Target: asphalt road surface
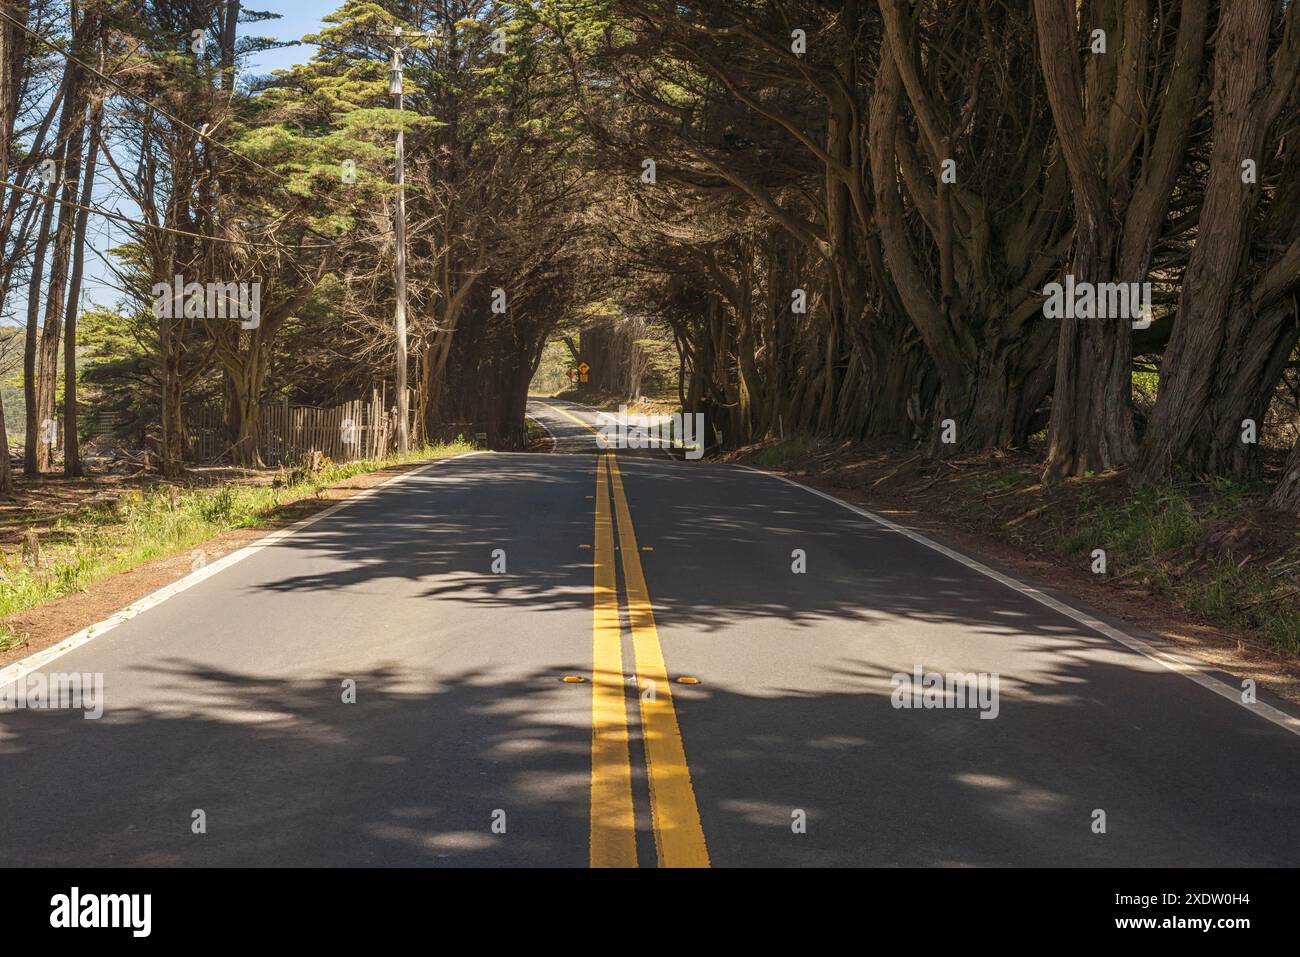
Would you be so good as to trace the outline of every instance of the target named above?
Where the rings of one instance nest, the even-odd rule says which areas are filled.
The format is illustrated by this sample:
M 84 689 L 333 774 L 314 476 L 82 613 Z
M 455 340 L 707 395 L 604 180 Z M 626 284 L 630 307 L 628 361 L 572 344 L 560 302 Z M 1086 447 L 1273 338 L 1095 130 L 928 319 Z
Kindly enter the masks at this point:
M 407 865 L 431 866 L 1064 865 L 1300 865 L 1300 725 L 1280 712 L 1241 703 L 1231 680 L 1193 679 L 928 545 L 785 480 L 739 467 L 596 449 L 592 410 L 548 399 L 530 402 L 530 413 L 555 435 L 557 454 L 476 454 L 435 464 L 335 510 L 40 668 L 42 672 L 103 674 L 103 717 L 90 721 L 74 708 L 0 712 L 0 863 L 7 865 Z M 970 676 L 977 689 L 957 707 L 923 707 L 926 674 Z M 958 703 L 951 688 L 930 693 L 931 704 Z

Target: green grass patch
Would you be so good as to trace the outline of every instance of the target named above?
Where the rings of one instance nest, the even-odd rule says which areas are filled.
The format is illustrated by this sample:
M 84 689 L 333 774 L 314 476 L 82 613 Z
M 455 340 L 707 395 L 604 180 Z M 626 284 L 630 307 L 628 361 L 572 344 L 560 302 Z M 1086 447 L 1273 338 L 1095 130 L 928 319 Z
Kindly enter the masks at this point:
M 1141 488 L 1120 500 L 1107 501 L 1093 494 L 1083 499 L 1079 513 L 1072 520 L 1072 531 L 1062 537 L 1059 548 L 1062 553 L 1089 555 L 1094 548 L 1105 549 L 1109 572 L 1127 577 L 1143 576 L 1210 622 L 1254 630 L 1290 652 L 1300 651 L 1300 596 L 1295 594 L 1295 581 L 1250 562 L 1240 564 L 1247 556 L 1225 555 L 1207 566 L 1194 562 L 1195 549 L 1213 523 L 1231 519 L 1247 505 L 1247 487 L 1230 481 L 1215 481 L 1207 494 L 1192 496 L 1193 486 L 1169 484 Z M 1285 568 L 1300 559 L 1300 545 L 1278 560 Z
M 422 459 L 446 457 L 473 451 L 473 446 L 463 440 L 423 447 L 404 456 L 326 465 L 317 472 L 279 485 L 224 485 L 216 489 L 181 489 L 177 507 L 172 509 L 168 486 L 129 492 L 119 498 L 115 507 L 86 506 L 62 516 L 41 537 L 41 567 L 26 566 L 18 553 L 0 555 L 0 617 L 26 610 L 73 592 L 82 591 L 101 578 L 189 548 L 230 529 L 256 527 L 266 522 L 280 508 L 314 496 L 317 492 L 354 476 Z M 22 637 L 0 624 L 0 653 Z
M 755 464 L 764 467 L 779 467 L 791 461 L 807 455 L 817 444 L 813 436 L 801 433 L 765 446 L 756 453 L 752 460 Z
M 1240 567 L 1233 560 L 1223 559 L 1215 563 L 1209 582 L 1176 586 L 1190 608 L 1212 621 L 1257 630 L 1268 640 L 1293 652 L 1300 651 L 1300 598 L 1294 594 L 1294 578 L 1282 578 L 1264 569 L 1248 565 Z
M 1088 496 L 1081 502 L 1082 510 L 1074 522 L 1075 530 L 1063 541 L 1063 550 L 1067 552 L 1105 548 L 1110 562 L 1127 564 L 1167 559 L 1178 550 L 1195 542 L 1208 518 L 1199 514 L 1185 491 L 1173 485 L 1145 487 L 1117 502 L 1104 502 Z

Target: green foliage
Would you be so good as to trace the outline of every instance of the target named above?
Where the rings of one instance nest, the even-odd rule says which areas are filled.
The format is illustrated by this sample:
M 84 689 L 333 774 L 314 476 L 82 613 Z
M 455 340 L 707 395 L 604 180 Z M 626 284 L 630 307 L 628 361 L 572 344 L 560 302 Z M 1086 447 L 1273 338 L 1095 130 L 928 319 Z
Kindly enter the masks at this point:
M 1240 564 L 1230 556 L 1225 556 L 1214 563 L 1212 575 L 1207 582 L 1193 587 L 1183 586 L 1179 588 L 1191 609 L 1212 621 L 1257 630 L 1267 639 L 1292 652 L 1300 651 L 1300 601 L 1291 582 L 1280 578 L 1268 570 Z
M 25 425 L 25 406 L 21 376 L 21 363 L 24 330 L 14 327 L 0 326 L 0 397 L 3 401 L 4 419 L 0 426 L 6 428 L 10 442 L 21 441 Z
M 536 371 L 531 382 L 529 391 L 534 394 L 547 395 L 555 395 L 568 389 L 573 385 L 566 372 L 573 364 L 572 356 L 562 341 L 552 340 L 545 345 Z
M 1155 371 L 1135 370 L 1132 374 L 1132 378 L 1135 398 L 1139 398 L 1150 403 L 1154 402 L 1158 392 L 1159 378 L 1159 373 Z
M 764 446 L 753 458 L 754 463 L 762 467 L 778 467 L 804 456 L 816 447 L 817 441 L 814 436 L 802 433 Z
M 151 316 L 142 311 L 135 312 L 124 309 L 91 308 L 83 312 L 79 320 L 80 352 L 82 356 L 79 397 L 86 427 L 93 425 L 99 416 L 110 413 L 122 414 L 123 420 L 119 432 L 138 434 L 145 422 L 157 422 L 160 415 L 155 360 L 152 350 L 154 326 Z
M 295 482 L 276 487 L 265 485 L 225 485 L 218 489 L 183 489 L 178 508 L 171 509 L 169 490 L 164 486 L 128 494 L 112 509 L 89 506 L 58 520 L 44 537 L 41 568 L 27 567 L 16 554 L 0 555 L 0 618 L 86 588 L 103 577 L 194 546 L 228 529 L 262 525 L 280 509 L 353 476 L 412 461 L 430 458 L 443 458 L 472 451 L 474 447 L 462 440 L 422 448 L 407 455 L 331 466 Z M 0 652 L 14 639 L 13 633 L 0 626 Z
M 1198 515 L 1185 489 L 1168 484 L 1143 487 L 1115 502 L 1106 502 L 1093 498 L 1084 500 L 1082 514 L 1077 518 L 1075 530 L 1064 542 L 1064 551 L 1071 552 L 1103 547 L 1114 562 L 1131 563 L 1157 561 L 1168 557 L 1169 553 L 1191 545 L 1200 533 L 1205 518 Z
M 1222 479 L 1210 483 L 1210 496 L 1193 497 L 1193 486 L 1170 483 L 1142 488 L 1113 502 L 1091 496 L 1082 502 L 1073 533 L 1064 536 L 1060 548 L 1066 554 L 1090 552 L 1094 548 L 1106 549 L 1110 571 L 1123 575 L 1142 574 L 1156 586 L 1172 593 L 1187 607 L 1215 623 L 1257 630 L 1270 640 L 1292 651 L 1300 651 L 1300 597 L 1284 578 L 1226 552 L 1204 569 L 1194 569 L 1194 549 L 1213 523 L 1230 519 L 1248 506 L 1248 487 Z M 1300 547 L 1284 557 L 1284 568 L 1300 563 Z

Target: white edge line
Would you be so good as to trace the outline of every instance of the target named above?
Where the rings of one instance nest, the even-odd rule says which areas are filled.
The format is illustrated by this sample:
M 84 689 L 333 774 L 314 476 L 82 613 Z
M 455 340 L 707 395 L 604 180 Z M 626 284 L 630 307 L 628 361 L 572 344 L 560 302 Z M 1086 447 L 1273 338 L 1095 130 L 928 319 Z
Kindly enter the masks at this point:
M 526 418 L 538 423 L 543 429 L 551 440 L 552 444 L 552 449 L 556 448 L 558 444 L 556 437 L 554 435 L 542 420 L 525 412 Z
M 135 601 L 106 618 L 0 670 L 0 688 L 27 675 L 154 607 L 263 549 L 279 542 L 349 506 L 383 489 L 396 485 L 440 464 L 482 453 L 478 450 L 437 460 L 406 472 L 401 473 L 291 525 L 268 534 L 255 542 L 202 567 Z
M 1265 702 L 1243 703 L 1239 689 L 1207 673 L 1202 666 L 1183 657 L 1158 648 L 1146 641 L 1127 634 L 1036 589 L 938 543 L 920 533 L 814 488 L 805 485 L 781 475 L 746 465 L 740 465 L 746 470 L 781 481 L 843 507 L 889 530 L 902 535 L 1016 591 L 1107 638 L 1158 663 L 1222 697 L 1295 734 L 1300 735 L 1300 719 Z

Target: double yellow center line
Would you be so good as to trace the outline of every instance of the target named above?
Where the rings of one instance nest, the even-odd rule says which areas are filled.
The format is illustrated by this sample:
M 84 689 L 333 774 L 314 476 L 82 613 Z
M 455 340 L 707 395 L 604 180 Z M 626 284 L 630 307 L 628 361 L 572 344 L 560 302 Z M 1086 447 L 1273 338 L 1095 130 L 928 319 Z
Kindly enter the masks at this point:
M 605 455 L 597 460 L 596 508 L 595 512 L 592 713 L 592 767 L 590 801 L 590 864 L 594 867 L 636 867 L 637 861 L 627 714 L 612 521 Z
M 591 800 L 591 862 L 593 866 L 637 866 L 626 711 L 626 684 L 623 673 L 617 599 L 614 590 L 613 536 L 605 493 L 612 495 L 617 524 L 640 705 L 640 725 L 647 766 L 651 814 L 659 866 L 668 867 L 708 867 L 709 858 L 662 652 L 619 467 L 613 454 L 602 454 L 597 462 L 596 555 L 594 614 L 593 749 Z
M 651 814 L 658 864 L 663 867 L 708 867 L 710 862 L 655 621 L 621 473 L 613 452 L 599 453 L 596 474 L 593 603 L 592 760 L 590 800 L 590 864 L 594 867 L 633 867 L 638 866 L 629 741 L 626 676 L 624 672 L 618 596 L 614 532 L 617 527 L 640 708 L 640 728 L 646 760 Z M 562 409 L 541 403 L 595 433 L 590 425 Z

